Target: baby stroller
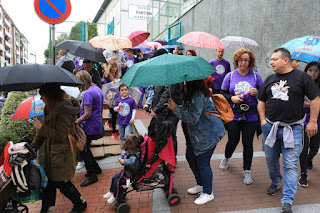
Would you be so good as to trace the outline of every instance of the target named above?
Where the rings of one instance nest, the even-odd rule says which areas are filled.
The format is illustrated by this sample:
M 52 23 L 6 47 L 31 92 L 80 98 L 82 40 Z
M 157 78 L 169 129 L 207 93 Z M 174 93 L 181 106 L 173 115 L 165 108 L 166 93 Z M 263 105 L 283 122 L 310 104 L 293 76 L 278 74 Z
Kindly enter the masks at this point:
M 119 213 L 125 213 L 130 212 L 130 206 L 124 200 L 128 192 L 135 191 L 139 192 L 141 191 L 152 190 L 156 188 L 161 188 L 164 190 L 170 206 L 174 206 L 180 204 L 180 198 L 177 191 L 173 186 L 174 171 L 176 167 L 175 151 L 171 134 L 172 124 L 168 121 L 153 120 L 148 128 L 148 135 L 145 135 L 144 141 L 140 146 L 141 159 L 140 159 L 142 167 L 135 177 L 128 180 L 124 179 L 120 179 L 119 184 L 119 190 L 116 203 L 115 202 L 114 209 Z M 133 189 L 129 191 L 128 189 L 131 185 Z
M 13 142 L 7 142 L 2 154 L 0 162 L 0 174 L 1 178 L 0 183 L 0 212 L 13 213 L 28 213 L 28 207 L 21 203 L 34 202 L 40 199 L 41 193 L 41 189 L 46 187 L 47 181 L 43 168 L 40 165 L 35 159 L 36 157 L 36 153 L 34 149 L 30 146 L 28 142 L 23 142 L 16 144 L 11 143 Z

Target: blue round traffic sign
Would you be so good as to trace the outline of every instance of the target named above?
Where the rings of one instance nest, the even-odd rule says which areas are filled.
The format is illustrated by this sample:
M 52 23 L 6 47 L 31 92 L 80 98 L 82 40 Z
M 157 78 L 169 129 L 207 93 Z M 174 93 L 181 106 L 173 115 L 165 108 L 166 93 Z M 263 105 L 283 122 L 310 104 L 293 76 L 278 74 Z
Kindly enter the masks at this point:
M 68 18 L 71 12 L 71 5 L 70 0 L 35 0 L 34 3 L 35 10 L 38 16 L 44 21 L 51 24 L 57 24 L 62 22 Z

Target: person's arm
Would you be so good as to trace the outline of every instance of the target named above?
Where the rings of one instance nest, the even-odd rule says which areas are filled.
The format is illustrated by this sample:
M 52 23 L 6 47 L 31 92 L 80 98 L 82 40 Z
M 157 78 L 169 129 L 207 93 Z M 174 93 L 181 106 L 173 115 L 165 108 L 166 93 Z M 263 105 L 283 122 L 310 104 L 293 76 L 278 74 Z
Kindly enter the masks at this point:
M 266 107 L 266 103 L 262 101 L 259 100 L 258 103 L 257 108 L 260 119 L 261 126 L 267 123 L 265 113 Z
M 313 135 L 317 134 L 318 130 L 317 120 L 318 118 L 319 113 L 320 99 L 319 97 L 316 97 L 316 98 L 310 101 L 310 118 L 309 122 L 306 127 L 306 130 L 308 137 L 312 137 Z
M 84 105 L 84 114 L 77 119 L 76 122 L 77 123 L 81 123 L 86 120 L 87 120 L 91 117 L 92 111 L 92 105 Z

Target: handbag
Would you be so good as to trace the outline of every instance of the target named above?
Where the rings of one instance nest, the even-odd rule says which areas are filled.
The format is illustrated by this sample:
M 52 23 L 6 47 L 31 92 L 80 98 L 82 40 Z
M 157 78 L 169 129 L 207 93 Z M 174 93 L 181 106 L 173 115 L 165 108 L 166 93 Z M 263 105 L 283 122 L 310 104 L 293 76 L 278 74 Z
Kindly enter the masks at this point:
M 83 150 L 86 144 L 87 139 L 84 131 L 80 125 L 76 123 L 75 126 L 75 137 L 73 136 L 69 133 L 68 136 L 70 142 L 70 146 L 72 141 L 75 142 L 75 143 L 77 147 L 80 151 L 84 151 Z

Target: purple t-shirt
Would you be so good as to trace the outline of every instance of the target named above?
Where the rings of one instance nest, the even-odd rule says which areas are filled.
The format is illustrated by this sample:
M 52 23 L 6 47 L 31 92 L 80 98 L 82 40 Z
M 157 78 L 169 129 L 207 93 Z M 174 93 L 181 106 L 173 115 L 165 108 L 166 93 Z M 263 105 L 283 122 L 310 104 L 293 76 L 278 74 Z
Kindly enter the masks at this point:
M 108 76 L 108 77 L 103 80 L 105 81 L 102 81 L 102 85 L 106 84 L 111 82 L 109 75 Z M 116 79 L 116 75 L 113 75 L 114 79 Z
M 81 66 L 82 68 L 84 58 L 78 57 L 77 57 L 74 62 L 75 65 L 77 70 L 80 70 Z
M 226 74 L 230 72 L 230 64 L 227 60 L 223 59 L 224 60 L 220 61 L 215 58 L 208 62 L 217 70 L 217 71 L 210 75 L 214 78 L 214 79 L 212 83 L 212 89 L 216 89 L 220 90 L 223 80 L 226 75 Z
M 118 123 L 118 125 L 129 125 L 132 117 L 132 110 L 137 108 L 136 104 L 134 99 L 128 96 L 129 97 L 124 98 L 124 100 L 121 96 L 117 98 L 115 104 L 115 108 L 120 102 L 123 104 L 120 111 L 119 112 L 117 117 Z
M 84 113 L 84 105 L 92 105 L 92 111 L 91 116 L 89 119 L 82 122 L 83 128 L 84 131 L 86 135 L 97 135 L 101 133 L 102 120 L 103 100 L 103 94 L 100 88 L 96 86 L 91 86 L 85 91 L 83 101 L 81 105 L 80 115 L 81 117 Z
M 126 72 L 135 62 L 135 57 L 134 56 L 131 58 L 127 57 L 126 60 L 126 67 L 127 65 Z
M 232 96 L 240 94 L 244 94 L 250 87 L 253 87 L 259 90 L 263 83 L 263 81 L 261 77 L 258 73 L 254 73 L 251 69 L 246 75 L 243 75 L 239 74 L 238 70 L 236 68 L 235 70 L 227 74 L 224 79 L 221 88 L 221 90 L 229 91 L 229 94 Z M 250 107 L 256 107 L 258 103 L 257 98 L 253 96 L 248 95 L 241 104 L 246 104 Z M 249 111 L 245 114 L 246 118 L 246 122 L 257 121 L 258 119 L 258 112 L 256 111 Z M 233 109 L 238 110 L 240 110 L 240 104 L 235 104 L 231 102 L 230 101 L 230 105 Z M 240 112 L 239 114 L 235 112 L 234 115 L 234 120 L 240 121 L 239 120 Z M 232 73 L 231 83 L 230 81 L 230 77 Z

